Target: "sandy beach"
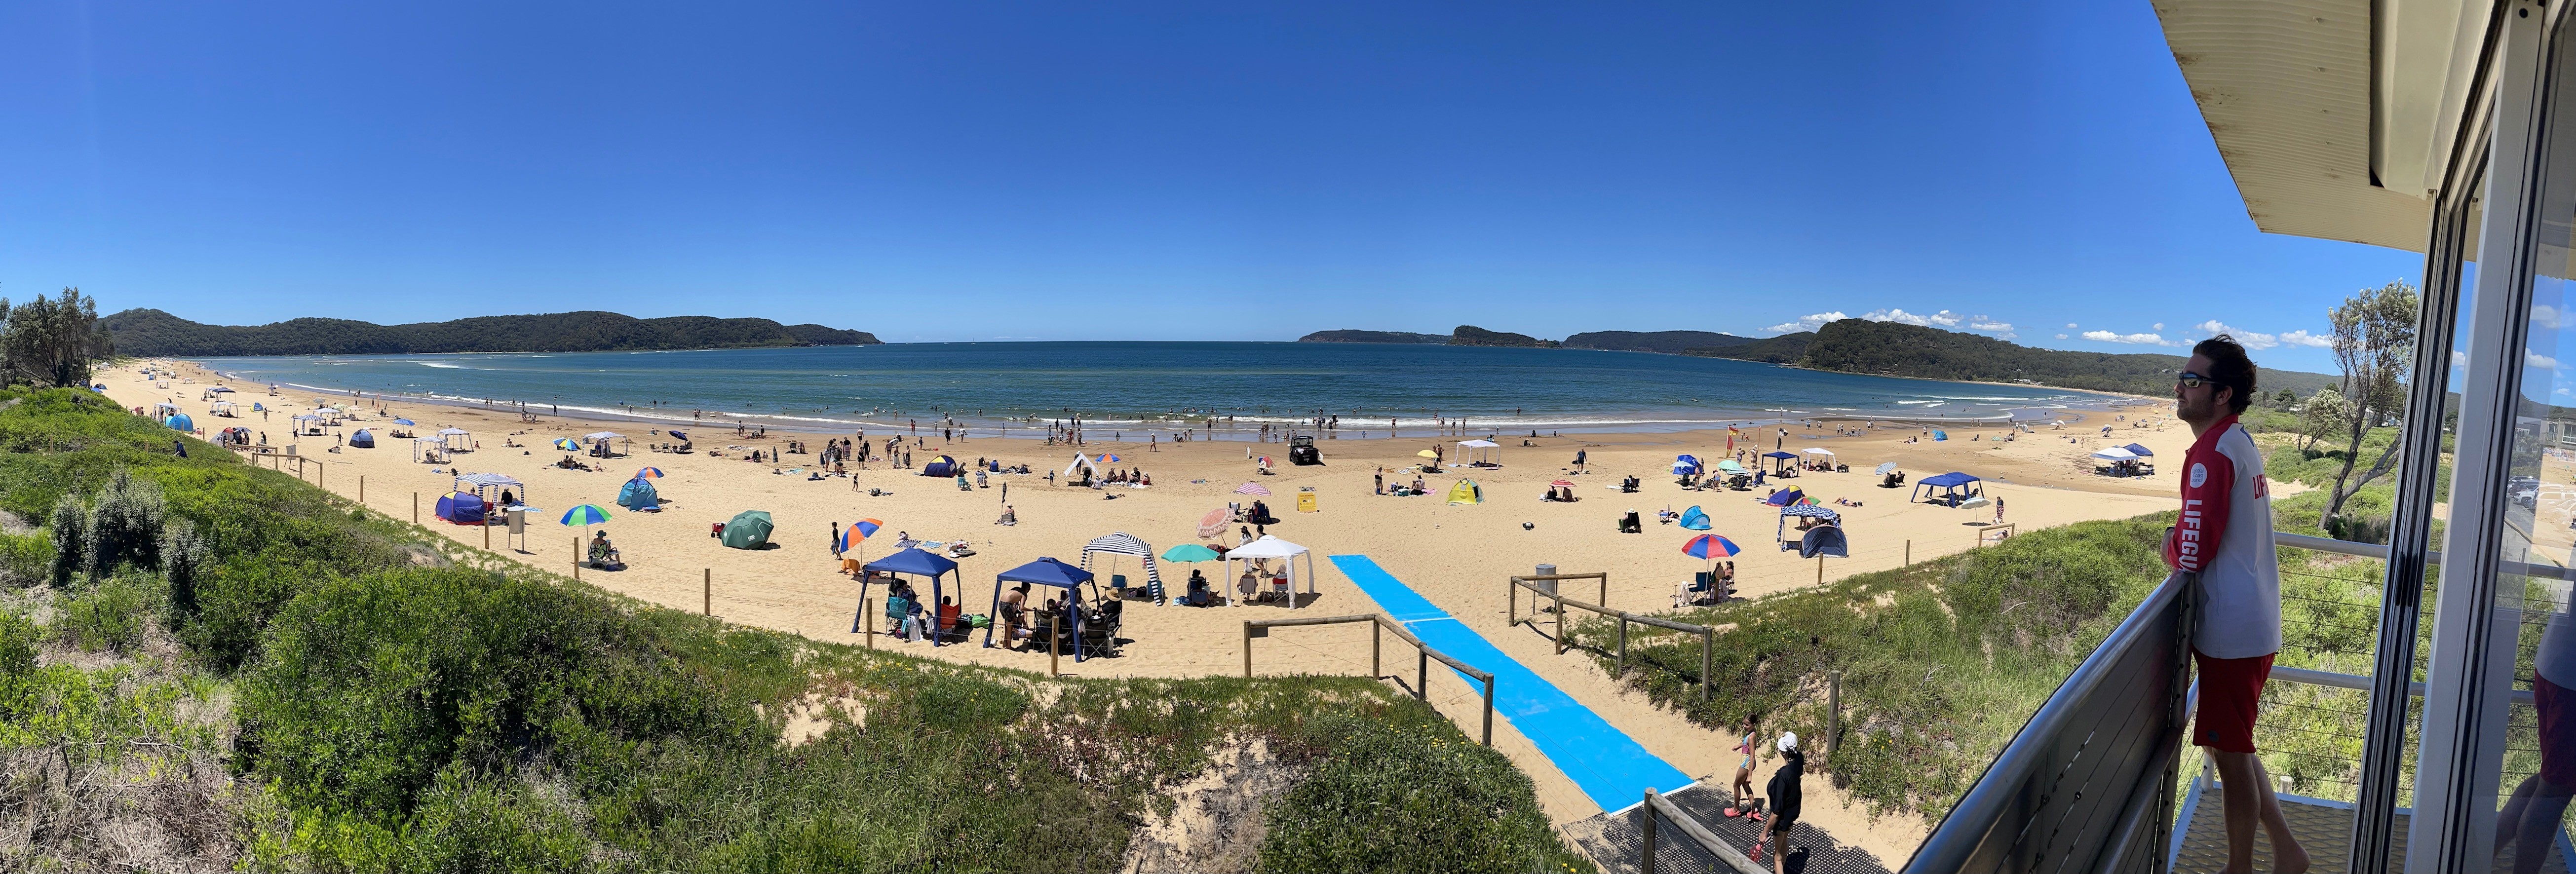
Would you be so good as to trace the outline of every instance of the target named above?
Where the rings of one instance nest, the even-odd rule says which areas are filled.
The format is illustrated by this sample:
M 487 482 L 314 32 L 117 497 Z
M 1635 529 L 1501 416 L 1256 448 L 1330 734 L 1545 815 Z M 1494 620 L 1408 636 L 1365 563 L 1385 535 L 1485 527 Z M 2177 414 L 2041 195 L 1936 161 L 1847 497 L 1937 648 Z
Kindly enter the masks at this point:
M 1028 439 L 943 440 L 926 428 L 914 460 L 996 458 L 1034 473 L 990 476 L 990 488 L 970 489 L 874 461 L 844 478 L 807 479 L 816 457 L 796 454 L 775 465 L 744 460 L 800 440 L 819 447 L 824 435 L 782 434 L 751 440 L 712 427 L 695 433 L 696 454 L 645 451 L 671 439 L 638 425 L 399 402 L 380 414 L 374 398 L 338 434 L 374 428 L 377 449 L 338 448 L 339 436 L 293 438 L 288 416 L 314 407 L 312 393 L 269 396 L 264 386 L 236 384 L 242 408 L 257 400 L 272 411 L 214 418 L 201 394 L 219 379 L 186 362 L 167 362 L 182 375 L 156 387 L 132 365 L 100 372 L 109 396 L 129 408 L 174 403 L 206 433 L 238 424 L 278 444 L 297 443 L 309 480 L 396 518 L 412 519 L 480 547 L 488 529 L 445 524 L 430 512 L 457 470 L 514 476 L 535 508 L 524 548 L 488 528 L 494 550 L 557 572 L 571 572 L 579 529 L 554 521 L 575 504 L 600 504 L 615 517 L 604 525 L 629 563 L 624 571 L 582 570 L 583 581 L 674 609 L 701 610 L 702 586 L 711 586 L 712 613 L 726 619 L 848 644 L 859 591 L 831 553 L 832 526 L 871 516 L 884 524 L 863 555 L 883 557 L 898 534 L 972 544 L 951 594 L 972 614 L 988 611 L 997 572 L 1044 555 L 1074 562 L 1089 539 L 1124 531 L 1163 549 L 1197 541 L 1193 523 L 1250 481 L 1268 488 L 1274 535 L 1311 548 L 1317 577 L 1301 615 L 1322 616 L 1378 611 L 1325 557 L 1363 554 L 1683 771 L 1721 782 L 1731 775 L 1730 741 L 1624 690 L 1582 654 L 1557 656 L 1540 628 L 1506 626 L 1506 578 L 1551 563 L 1565 573 L 1608 572 L 1607 605 L 1641 612 L 1671 609 L 1676 586 L 1708 565 L 1679 551 L 1692 532 L 1656 522 L 1657 510 L 1702 506 L 1717 532 L 1739 544 L 1739 593 L 1750 598 L 1817 583 L 1820 564 L 1774 546 L 1779 514 L 1755 491 L 1683 491 L 1669 471 L 1676 453 L 1726 457 L 1727 432 L 1497 435 L 1499 469 L 1455 469 L 1425 477 L 1433 497 L 1372 495 L 1373 474 L 1410 484 L 1418 450 L 1483 436 L 1320 441 L 1325 466 L 1288 466 L 1285 445 L 1230 442 L 1090 444 L 1080 450 L 1151 474 L 1152 488 L 1082 489 L 1047 483 L 1078 450 Z M 1995 511 L 1907 503 L 1913 480 L 1952 470 L 1981 476 L 2017 531 L 2170 509 L 2173 475 L 2118 480 L 2092 474 L 2091 451 L 2135 442 L 2177 462 L 2191 435 L 2161 407 L 2134 407 L 2015 435 L 2003 425 L 1951 427 L 1941 443 L 1912 426 L 1747 429 L 1737 445 L 1752 452 L 1827 447 L 1851 473 L 1810 473 L 1789 481 L 1843 514 L 1852 555 L 1821 562 L 1825 580 L 1972 549 Z M 1122 656 L 1061 664 L 1074 676 L 1174 676 L 1241 672 L 1244 619 L 1292 616 L 1281 605 L 1197 608 L 1130 603 Z M 1366 627 L 1283 628 L 1254 643 L 1257 672 L 1366 673 L 1370 655 Z M 1868 822 L 1862 810 L 1811 802 L 1808 820 L 1896 865 L 1922 836 L 1919 822 Z M 1561 823 L 1601 811 L 1500 719 L 1495 743 L 1533 776 L 1548 812 Z M 423 436 L 451 426 L 469 430 L 480 448 L 439 466 L 413 462 L 410 441 L 387 437 L 392 417 L 412 418 Z M 628 434 L 635 451 L 592 472 L 563 469 L 550 440 L 604 430 Z M 938 658 L 1045 671 L 1049 656 L 983 647 L 980 633 L 971 645 L 940 647 L 878 635 L 875 645 Z M 727 550 L 707 532 L 742 510 L 767 510 L 777 523 L 770 550 Z M 1478 725 L 1477 692 L 1444 671 L 1432 675 L 1429 697 L 1473 735 Z M 662 513 L 630 513 L 614 504 L 620 486 L 645 465 L 661 468 Z M 1454 507 L 1438 497 L 1462 477 L 1482 485 L 1484 504 Z M 1905 489 L 1883 489 L 1870 469 L 1891 460 L 1910 475 Z M 1541 502 L 1550 481 L 1574 481 L 1575 503 Z M 1645 519 L 1644 534 L 1619 534 L 1615 519 L 1634 509 Z M 1166 588 L 1178 596 L 1191 566 L 1163 566 Z M 1143 583 L 1136 559 L 1094 566 Z M 1387 666 L 1410 683 L 1410 656 L 1389 647 Z M 1247 454 L 1272 456 L 1276 475 L 1261 476 Z M 1007 492 L 1019 524 L 997 526 Z M 1311 487 L 1317 512 L 1299 512 L 1297 494 Z M 1636 495 L 1616 490 L 1630 474 L 1643 483 Z M 1572 469 L 1576 451 L 1588 453 L 1587 473 Z

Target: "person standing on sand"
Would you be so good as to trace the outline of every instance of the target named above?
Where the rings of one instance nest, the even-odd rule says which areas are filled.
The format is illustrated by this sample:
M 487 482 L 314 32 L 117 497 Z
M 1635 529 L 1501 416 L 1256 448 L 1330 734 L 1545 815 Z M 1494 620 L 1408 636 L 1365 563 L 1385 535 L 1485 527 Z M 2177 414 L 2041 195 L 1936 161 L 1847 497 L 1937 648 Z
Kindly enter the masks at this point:
M 2005 516 L 2005 501 L 2002 496 L 1998 495 L 1993 498 L 1994 508 L 1994 520 L 1995 524 L 1999 524 L 2003 523 Z
M 2226 873 L 2252 874 L 2255 829 L 2258 821 L 2270 839 L 2276 871 L 2294 874 L 2308 870 L 2309 857 L 2292 834 L 2252 738 L 2260 696 L 2282 642 L 2279 576 L 2262 452 L 2237 420 L 2256 392 L 2256 368 L 2237 341 L 2225 333 L 2200 342 L 2176 379 L 2176 416 L 2192 427 L 2196 439 L 2185 455 L 2180 516 L 2162 546 L 2167 565 L 2196 575 L 2201 595 L 2192 647 L 2200 691 L 2193 742 L 2207 750 L 2223 782 L 2223 813 L 2229 853 Z

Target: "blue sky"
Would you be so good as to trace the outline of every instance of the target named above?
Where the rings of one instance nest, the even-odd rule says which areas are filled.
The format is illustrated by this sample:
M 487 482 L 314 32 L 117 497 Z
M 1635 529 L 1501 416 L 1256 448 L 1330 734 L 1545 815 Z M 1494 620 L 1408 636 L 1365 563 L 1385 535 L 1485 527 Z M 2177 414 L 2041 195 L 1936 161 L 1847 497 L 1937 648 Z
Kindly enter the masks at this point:
M 887 339 L 1284 339 L 1327 327 L 1443 331 L 1461 323 L 1554 337 L 1582 330 L 1691 328 L 1763 335 L 1817 313 L 1916 319 L 2060 348 L 2141 351 L 2204 335 L 2210 321 L 2273 338 L 2265 363 L 2325 370 L 2327 356 L 2297 340 L 2326 329 L 2323 311 L 2355 287 L 2419 278 L 2415 254 L 2256 233 L 2182 84 L 2147 2 L 1868 4 L 1162 4 L 8 4 L 0 22 L 0 296 L 80 286 L 112 310 L 143 305 L 222 324 L 322 315 L 391 322 L 598 307 L 641 315 L 748 315 L 872 330 Z

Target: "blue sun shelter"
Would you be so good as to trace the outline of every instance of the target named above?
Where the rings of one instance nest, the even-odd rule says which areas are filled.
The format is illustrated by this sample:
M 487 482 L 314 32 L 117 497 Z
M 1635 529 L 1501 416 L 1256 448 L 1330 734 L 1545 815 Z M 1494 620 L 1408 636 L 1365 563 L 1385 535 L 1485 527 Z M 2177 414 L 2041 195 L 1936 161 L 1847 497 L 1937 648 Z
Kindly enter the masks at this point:
M 193 421 L 189 416 L 183 413 L 177 413 L 171 415 L 164 420 L 164 424 L 172 429 L 184 432 L 193 431 Z
M 359 429 L 349 436 L 347 445 L 353 448 L 375 448 L 376 444 L 375 438 L 368 429 Z
M 649 480 L 640 476 L 627 482 L 620 490 L 616 503 L 631 510 L 644 511 L 659 511 L 658 492 Z
M 863 566 L 861 600 L 850 631 L 857 633 L 861 630 L 870 589 L 878 573 L 928 578 L 932 590 L 928 604 L 924 606 L 925 614 L 935 618 L 938 602 L 943 590 L 941 578 L 956 571 L 958 564 L 949 558 L 915 548 L 906 548 Z M 929 634 L 934 646 L 941 645 L 937 634 Z
M 1941 504 L 1953 507 L 1959 506 L 1965 500 L 1982 494 L 1980 478 L 1960 472 L 1950 472 L 1919 480 L 1914 494 L 1909 500 Z
M 1699 505 L 1693 505 L 1684 511 L 1679 518 L 1679 525 L 1686 530 L 1705 531 L 1710 530 L 1712 526 L 1709 517 Z
M 1082 607 L 1082 585 L 1093 582 L 1095 600 L 1099 600 L 1094 573 L 1050 557 L 1041 557 L 1033 561 L 997 575 L 991 610 L 998 620 L 1000 595 L 1007 583 L 1016 583 L 1057 588 L 1065 591 L 1058 604 L 1070 619 L 1070 630 L 1073 653 L 1078 663 L 1093 655 L 1083 645 L 1085 625 Z M 992 645 L 993 627 L 988 624 L 984 645 L 989 649 Z

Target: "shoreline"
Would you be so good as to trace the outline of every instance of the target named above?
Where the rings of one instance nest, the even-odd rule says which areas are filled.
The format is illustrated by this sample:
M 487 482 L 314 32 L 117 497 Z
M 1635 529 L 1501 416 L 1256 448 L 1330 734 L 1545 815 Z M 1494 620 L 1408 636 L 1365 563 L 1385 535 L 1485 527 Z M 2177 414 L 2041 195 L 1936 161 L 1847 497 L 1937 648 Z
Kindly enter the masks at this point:
M 1390 428 L 1354 427 L 1315 430 L 1308 419 L 1274 415 L 1225 417 L 1211 428 L 1206 417 L 1157 422 L 1137 419 L 1083 420 L 1082 431 L 1115 434 L 1130 430 L 1171 443 L 1184 433 L 1207 442 L 1279 442 L 1282 433 L 1306 433 L 1329 440 L 1362 440 L 1440 438 L 1528 439 L 1543 436 L 1638 434 L 1690 435 L 1736 427 L 1818 426 L 1827 422 L 1879 423 L 1944 429 L 2024 425 L 2039 426 L 2086 421 L 2089 413 L 2121 412 L 2133 405 L 2075 403 L 2048 407 L 2000 405 L 1992 415 L 1907 415 L 1905 409 L 1881 416 L 1850 408 L 1738 411 L 1792 415 L 1746 415 L 1740 418 L 1527 421 L 1497 427 L 1469 417 L 1434 419 L 1421 425 Z M 224 380 L 332 395 L 389 400 L 498 413 L 546 410 L 542 415 L 673 427 L 721 428 L 728 423 L 798 434 L 841 434 L 869 430 L 898 430 L 920 426 L 918 418 L 814 417 L 693 410 L 684 418 L 672 407 L 668 413 L 580 405 L 528 404 L 519 400 L 408 392 L 368 392 L 349 388 L 250 378 L 219 368 L 219 359 L 135 358 L 135 362 L 158 361 L 185 363 Z M 941 417 L 931 425 L 992 432 L 979 435 L 988 438 L 1042 440 L 1050 434 L 1050 423 L 987 416 Z M 2141 401 L 2151 400 L 2121 393 L 2020 384 L 1886 377 L 1958 385 L 1984 385 L 2020 389 L 2044 388 Z

